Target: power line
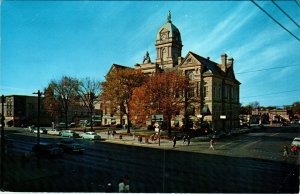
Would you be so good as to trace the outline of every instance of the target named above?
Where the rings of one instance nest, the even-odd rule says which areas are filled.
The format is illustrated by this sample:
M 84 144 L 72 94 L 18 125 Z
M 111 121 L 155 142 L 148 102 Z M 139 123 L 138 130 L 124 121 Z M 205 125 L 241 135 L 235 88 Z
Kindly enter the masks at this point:
M 282 11 L 280 12 L 282 12 L 296 25 L 297 25 L 298 28 L 300 28 L 299 24 L 288 15 L 274 0 L 271 0 L 274 5 L 280 10 Z
M 249 71 L 239 72 L 235 74 L 241 74 L 255 72 L 263 71 L 267 70 L 276 69 L 284 68 L 293 67 L 295 66 L 300 67 L 300 65 L 291 65 L 287 66 L 283 66 L 270 68 L 261 69 Z
M 250 96 L 244 97 L 240 97 L 240 99 L 250 98 L 254 97 L 258 97 L 271 95 L 284 93 L 293 92 L 300 91 L 300 90 L 288 90 L 290 91 L 285 91 L 277 92 L 269 93 L 260 95 Z
M 261 7 L 253 0 L 250 1 L 253 3 L 262 11 L 267 15 L 275 22 L 281 27 L 285 30 L 300 42 L 300 39 L 296 36 L 290 31 L 281 24 L 273 17 Z
M 300 8 L 300 5 L 298 1 L 296 0 L 295 1 L 299 8 Z

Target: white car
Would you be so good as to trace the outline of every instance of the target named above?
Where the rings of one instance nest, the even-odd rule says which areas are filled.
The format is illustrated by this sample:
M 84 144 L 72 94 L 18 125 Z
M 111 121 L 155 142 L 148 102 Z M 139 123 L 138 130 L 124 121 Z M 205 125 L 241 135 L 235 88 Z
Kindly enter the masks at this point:
M 295 137 L 291 144 L 293 146 L 294 145 L 298 147 L 299 149 L 300 147 L 300 137 L 296 137 L 296 139 Z
M 56 129 L 50 129 L 52 130 L 48 130 L 47 133 L 47 134 L 51 135 L 55 135 L 60 136 L 61 135 L 61 131 Z
M 98 133 L 92 132 L 88 132 L 80 134 L 80 137 L 84 139 L 92 139 L 90 140 L 97 139 L 101 139 L 100 135 L 96 134 Z

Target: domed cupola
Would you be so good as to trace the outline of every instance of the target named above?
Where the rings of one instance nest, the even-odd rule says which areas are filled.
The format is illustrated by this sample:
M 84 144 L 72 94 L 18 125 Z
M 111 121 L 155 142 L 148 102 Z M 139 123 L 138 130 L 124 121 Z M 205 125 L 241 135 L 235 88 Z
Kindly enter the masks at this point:
M 169 10 L 166 23 L 164 24 L 160 27 L 156 36 L 156 44 L 155 44 L 157 52 L 157 57 L 156 62 L 163 68 L 170 68 L 176 66 L 178 63 L 178 57 L 182 57 L 181 56 L 182 45 L 180 32 L 176 26 L 172 24 L 171 17 L 171 13 Z
M 171 19 L 171 15 L 170 10 L 167 17 L 167 22 L 159 29 L 156 37 L 156 41 L 164 40 L 172 38 L 173 39 L 177 41 L 181 42 L 181 37 L 180 33 L 178 29 L 174 24 L 173 26 Z

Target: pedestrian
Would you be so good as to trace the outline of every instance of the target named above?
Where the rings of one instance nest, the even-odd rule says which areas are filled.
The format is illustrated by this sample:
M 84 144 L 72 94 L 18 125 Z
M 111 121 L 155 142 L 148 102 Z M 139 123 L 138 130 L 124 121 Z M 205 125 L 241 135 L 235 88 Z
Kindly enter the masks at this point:
M 283 157 L 288 157 L 288 153 L 289 155 L 288 150 L 287 146 L 284 146 L 283 151 Z
M 211 139 L 209 143 L 210 147 L 209 145 L 209 149 L 215 150 L 214 149 L 214 143 L 215 143 L 213 139 Z
M 173 148 L 175 148 L 176 143 L 177 139 L 176 135 L 174 135 L 173 140 Z
M 190 136 L 188 134 L 187 139 L 188 144 L 187 144 L 189 147 L 190 143 Z
M 113 192 L 113 188 L 111 183 L 108 183 L 106 189 L 105 193 L 106 192 L 109 193 Z
M 135 140 L 135 133 L 133 131 L 133 140 Z
M 109 129 L 107 132 L 107 137 L 109 140 L 110 133 Z
M 130 192 L 129 181 L 129 177 L 126 175 L 124 178 L 123 183 L 124 181 L 124 193 L 126 193 Z
M 118 189 L 119 193 L 124 193 L 125 185 L 122 179 L 119 179 Z
M 186 135 L 184 135 L 183 138 L 183 145 L 185 143 L 187 139 Z

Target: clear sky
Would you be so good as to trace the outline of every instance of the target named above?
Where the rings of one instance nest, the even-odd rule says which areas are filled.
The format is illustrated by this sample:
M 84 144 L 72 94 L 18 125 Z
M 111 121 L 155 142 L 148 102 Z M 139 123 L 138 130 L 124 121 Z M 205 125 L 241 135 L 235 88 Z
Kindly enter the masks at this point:
M 169 10 L 172 14 L 172 22 L 180 30 L 183 46 L 182 56 L 185 57 L 187 53 L 191 51 L 219 63 L 221 62 L 220 55 L 224 53 L 234 58 L 234 69 L 237 79 L 242 83 L 240 87 L 240 102 L 244 105 L 257 100 L 262 105 L 287 105 L 300 100 L 300 42 L 271 19 L 250 1 L 212 1 L 193 1 L 189 2 L 179 1 L 166 2 L 148 1 L 141 2 L 135 1 L 120 2 L 98 1 L 1 1 L 1 64 L 0 93 L 6 95 L 15 94 L 30 95 L 38 90 L 43 90 L 52 79 L 58 79 L 65 75 L 80 78 L 89 77 L 102 80 L 113 63 L 132 67 L 137 63 L 141 63 L 146 52 L 149 51 L 152 62 L 156 59 L 155 44 L 156 31 L 166 22 L 166 17 Z M 259 1 L 257 3 L 290 31 L 300 39 L 300 29 L 270 1 Z M 293 19 L 300 25 L 300 3 L 293 1 L 280 1 L 276 3 Z

